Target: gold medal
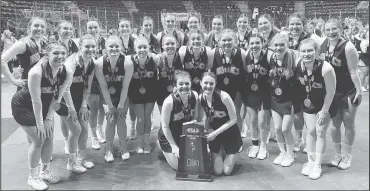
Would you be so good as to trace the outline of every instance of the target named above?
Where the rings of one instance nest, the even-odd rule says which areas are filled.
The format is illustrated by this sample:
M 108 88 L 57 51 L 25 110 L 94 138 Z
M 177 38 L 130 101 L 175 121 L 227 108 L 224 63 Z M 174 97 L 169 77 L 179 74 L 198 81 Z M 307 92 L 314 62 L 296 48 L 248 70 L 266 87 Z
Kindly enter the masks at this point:
M 304 104 L 306 107 L 310 107 L 311 105 L 311 100 L 307 98 L 304 100 Z
M 225 85 L 228 85 L 229 84 L 229 80 L 226 76 L 223 81 Z
M 168 86 L 167 87 L 167 91 L 171 93 L 173 92 L 173 87 L 174 86 L 170 85 Z
M 110 95 L 111 94 L 115 94 L 116 93 L 116 89 L 114 87 L 110 87 L 109 90 Z
M 280 96 L 281 94 L 282 96 L 282 92 L 281 88 L 276 88 L 275 90 L 275 94 Z
M 146 89 L 142 86 L 139 90 L 139 91 L 141 94 L 145 94 L 146 93 Z
M 258 85 L 254 83 L 251 85 L 251 89 L 254 91 L 257 91 L 259 87 L 258 86 Z
M 195 84 L 199 84 L 200 81 L 198 77 L 195 77 L 193 80 L 193 81 Z

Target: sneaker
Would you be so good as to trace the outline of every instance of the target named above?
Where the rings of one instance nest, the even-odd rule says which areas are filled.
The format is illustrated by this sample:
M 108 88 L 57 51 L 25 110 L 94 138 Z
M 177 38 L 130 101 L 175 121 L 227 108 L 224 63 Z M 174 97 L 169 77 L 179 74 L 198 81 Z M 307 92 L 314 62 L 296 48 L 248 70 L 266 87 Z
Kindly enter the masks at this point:
M 286 153 L 285 152 L 281 152 L 278 156 L 278 157 L 274 159 L 273 163 L 276 165 L 281 165 L 281 163 L 284 159 L 286 155 Z
M 97 133 L 97 137 L 100 143 L 105 143 L 106 141 L 106 139 L 104 133 L 103 134 L 102 128 L 97 128 L 96 133 Z
M 46 183 L 42 181 L 40 177 L 36 176 L 37 177 L 29 177 L 28 181 L 28 185 L 34 189 L 35 190 L 44 190 L 48 189 L 48 187 Z
M 367 87 L 361 86 L 361 90 L 364 92 L 366 92 L 369 91 L 365 88 Z
M 68 158 L 67 166 L 67 170 L 77 173 L 83 173 L 87 171 L 88 170 L 79 163 L 78 162 L 74 162 Z
M 303 175 L 307 176 L 310 175 L 310 174 L 312 170 L 313 165 L 314 165 L 312 161 L 310 161 L 306 163 L 303 165 L 302 171 L 301 171 Z
M 330 164 L 333 166 L 338 167 L 339 164 L 342 159 L 342 155 L 338 153 L 336 154 L 335 154 L 333 158 L 330 160 Z
M 312 169 L 309 175 L 309 178 L 315 180 L 319 178 L 320 178 L 322 170 L 321 167 L 321 165 L 313 165 Z
M 294 151 L 295 152 L 299 152 L 304 145 L 305 142 L 302 140 L 297 140 L 294 144 L 293 152 Z
M 94 163 L 90 161 L 88 161 L 85 159 L 81 157 L 78 157 L 77 160 L 77 162 L 81 164 L 81 165 L 87 169 L 90 169 L 94 167 Z
M 126 151 L 126 152 L 121 155 L 121 158 L 124 160 L 128 160 L 130 157 L 130 153 Z
M 282 162 L 281 161 L 281 166 L 286 167 L 287 167 L 291 166 L 294 162 L 294 154 L 291 155 L 287 154 L 286 155 Z
M 259 151 L 259 146 L 256 146 L 254 145 L 248 148 L 248 156 L 251 158 L 256 158 Z
M 339 164 L 338 167 L 339 168 L 343 170 L 345 170 L 349 168 L 351 164 L 352 155 L 348 154 L 344 154 L 342 157 L 342 159 Z
M 305 147 L 302 152 L 306 154 L 307 154 L 307 147 Z
M 59 176 L 55 175 L 53 172 L 49 171 L 42 171 L 40 174 L 40 178 L 43 180 L 47 181 L 53 184 L 55 184 L 59 182 L 60 180 Z
M 92 142 L 92 148 L 96 150 L 100 149 L 101 147 L 99 141 L 97 137 L 93 137 Z
M 138 146 L 136 150 L 137 154 L 143 154 L 144 152 L 143 148 Z
M 264 148 L 260 147 L 258 152 L 257 159 L 262 160 L 267 159 L 265 158 L 269 157 L 269 153 L 266 148 Z
M 69 142 L 65 141 L 64 150 L 65 154 L 68 155 L 69 155 L 68 143 Z
M 107 162 L 109 163 L 110 162 L 114 161 L 113 153 L 109 150 L 107 151 L 106 152 L 104 158 L 106 161 Z

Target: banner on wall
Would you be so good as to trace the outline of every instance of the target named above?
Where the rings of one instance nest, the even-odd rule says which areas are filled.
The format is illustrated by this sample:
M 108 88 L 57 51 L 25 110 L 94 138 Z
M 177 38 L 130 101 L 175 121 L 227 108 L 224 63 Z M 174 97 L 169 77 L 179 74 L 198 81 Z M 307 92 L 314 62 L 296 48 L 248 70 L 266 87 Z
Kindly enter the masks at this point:
M 167 13 L 161 12 L 161 20 L 163 24 L 164 22 L 164 18 L 166 14 L 174 14 L 176 17 L 176 21 L 187 21 L 191 14 L 189 13 Z M 199 17 L 200 19 L 201 17 L 202 16 L 198 13 L 192 13 L 192 15 L 195 15 Z

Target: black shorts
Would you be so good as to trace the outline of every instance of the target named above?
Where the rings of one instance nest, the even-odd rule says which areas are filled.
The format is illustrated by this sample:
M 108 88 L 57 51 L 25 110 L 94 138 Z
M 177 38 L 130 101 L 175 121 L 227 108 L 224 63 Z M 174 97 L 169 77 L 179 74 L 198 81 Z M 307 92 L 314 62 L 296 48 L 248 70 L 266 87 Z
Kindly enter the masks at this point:
M 240 131 L 237 125 L 236 124 L 231 127 L 222 133 L 217 136 L 214 140 L 209 142 L 209 148 L 212 153 L 219 153 L 221 147 L 222 145 L 226 154 L 234 154 L 238 153 L 243 144 L 243 142 L 241 136 Z

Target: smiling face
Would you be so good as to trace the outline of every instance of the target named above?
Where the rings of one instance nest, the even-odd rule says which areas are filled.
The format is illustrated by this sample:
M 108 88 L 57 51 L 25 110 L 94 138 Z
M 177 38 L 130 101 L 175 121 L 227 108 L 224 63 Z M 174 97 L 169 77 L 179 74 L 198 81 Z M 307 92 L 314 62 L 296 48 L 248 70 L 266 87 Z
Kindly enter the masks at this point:
M 30 32 L 31 32 L 31 36 L 36 39 L 38 39 L 42 38 L 42 37 L 46 32 L 46 22 L 44 20 L 38 19 L 34 19 L 36 20 L 33 20 L 29 28 Z
M 59 33 L 61 34 L 61 38 L 66 39 L 68 39 L 72 37 L 73 32 L 73 28 L 71 24 L 67 22 L 62 23 L 59 27 Z
M 189 38 L 189 43 L 192 48 L 193 46 L 193 49 L 200 49 L 203 45 L 203 38 L 201 34 L 199 33 L 190 33 Z
M 147 57 L 147 56 L 149 53 L 149 45 L 147 40 L 143 38 L 142 38 L 135 40 L 135 49 L 137 54 L 139 58 L 143 58 Z
M 213 77 L 209 75 L 205 75 L 202 80 L 201 82 L 201 86 L 204 94 L 209 95 L 211 95 L 213 92 L 215 88 L 216 84 L 216 79 Z
M 163 48 L 166 53 L 170 55 L 171 55 L 175 54 L 177 45 L 177 43 L 176 39 L 172 36 L 168 37 L 164 37 L 163 42 Z
M 266 33 L 271 32 L 272 28 L 272 24 L 268 19 L 264 17 L 260 17 L 258 20 L 258 27 L 261 32 Z
M 125 35 L 130 35 L 131 31 L 131 29 L 130 22 L 126 20 L 122 21 L 119 23 L 119 29 L 118 29 L 120 33 L 120 34 Z
M 287 39 L 286 39 L 282 37 L 278 37 L 280 38 L 276 38 L 273 42 L 273 46 L 275 53 L 278 57 L 281 56 L 282 56 L 287 52 L 288 48 L 288 43 Z
M 302 59 L 303 62 L 309 63 L 314 61 L 315 60 L 316 50 L 316 49 L 313 43 L 303 43 L 302 45 L 301 43 L 299 50 L 299 54 Z
M 262 49 L 262 42 L 260 38 L 258 37 L 251 37 L 249 41 L 249 45 L 251 49 L 255 54 L 260 52 Z
M 189 18 L 188 21 L 188 26 L 190 30 L 195 30 L 200 29 L 200 23 L 198 18 L 193 16 Z
M 232 32 L 225 32 L 227 33 L 223 33 L 220 38 L 219 44 L 222 49 L 227 53 L 230 53 L 235 45 L 235 40 L 232 34 L 230 33 Z
M 212 29 L 216 31 L 216 32 L 220 32 L 223 28 L 223 21 L 219 18 L 214 18 L 212 22 Z
M 237 27 L 239 31 L 246 31 L 248 28 L 248 18 L 246 17 L 242 17 L 238 19 L 237 22 Z
M 328 38 L 330 40 L 338 40 L 340 36 L 340 29 L 338 25 L 334 22 L 328 22 L 324 24 L 324 30 L 325 34 Z
M 100 31 L 99 25 L 97 21 L 89 21 L 87 24 L 87 33 L 92 35 L 94 36 L 98 34 L 99 34 L 99 29 Z
M 121 46 L 119 42 L 120 42 L 118 38 L 109 38 L 108 40 L 107 38 L 106 45 L 106 50 L 109 56 L 116 56 L 120 55 L 121 50 Z
M 82 41 L 80 45 L 80 50 L 84 58 L 89 59 L 91 59 L 96 52 L 96 41 L 93 39 L 86 39 Z
M 147 34 L 153 33 L 153 21 L 149 19 L 145 20 L 144 20 L 142 25 L 143 31 L 146 35 Z
M 191 76 L 179 76 L 181 77 L 177 77 L 176 82 L 176 88 L 179 93 L 183 95 L 189 95 L 191 91 L 191 81 L 189 77 Z
M 175 16 L 173 15 L 167 15 L 164 20 L 165 24 L 165 28 L 170 31 L 175 29 Z
M 292 17 L 291 19 L 290 17 L 289 23 L 289 27 L 288 27 L 291 34 L 295 36 L 296 36 L 300 35 L 303 31 L 303 23 L 301 19 L 296 17 Z
M 48 53 L 49 60 L 50 64 L 54 67 L 60 67 L 64 62 L 67 56 L 67 52 L 65 47 L 60 45 L 55 45 Z

